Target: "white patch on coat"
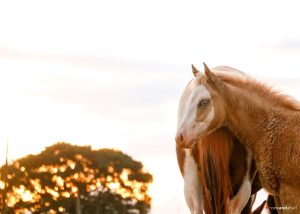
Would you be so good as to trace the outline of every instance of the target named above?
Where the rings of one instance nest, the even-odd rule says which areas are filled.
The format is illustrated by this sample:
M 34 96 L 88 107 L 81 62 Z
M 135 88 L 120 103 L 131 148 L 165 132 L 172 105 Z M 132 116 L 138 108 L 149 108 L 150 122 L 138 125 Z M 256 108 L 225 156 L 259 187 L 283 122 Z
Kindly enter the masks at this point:
M 209 113 L 203 121 L 196 121 L 197 110 L 199 101 L 205 99 L 211 99 L 211 95 L 204 85 L 199 85 L 195 88 L 195 83 L 192 81 L 186 89 L 184 93 L 187 96 L 182 98 L 180 102 L 178 114 L 177 129 L 177 135 L 184 132 L 188 136 L 197 137 L 197 134 L 202 133 L 206 130 L 214 118 L 214 110 L 213 105 Z
M 247 152 L 247 160 L 246 158 L 247 164 L 247 168 L 245 176 L 243 180 L 243 182 L 238 192 L 229 202 L 229 207 L 230 213 L 235 214 L 240 214 L 246 205 L 251 196 L 252 179 L 251 181 L 250 178 L 250 169 L 252 157 L 251 153 L 248 149 Z
M 202 214 L 203 212 L 203 198 L 202 193 L 203 191 L 198 174 L 198 168 L 190 149 L 185 149 L 184 171 L 184 192 L 186 201 L 191 213 L 194 214 Z

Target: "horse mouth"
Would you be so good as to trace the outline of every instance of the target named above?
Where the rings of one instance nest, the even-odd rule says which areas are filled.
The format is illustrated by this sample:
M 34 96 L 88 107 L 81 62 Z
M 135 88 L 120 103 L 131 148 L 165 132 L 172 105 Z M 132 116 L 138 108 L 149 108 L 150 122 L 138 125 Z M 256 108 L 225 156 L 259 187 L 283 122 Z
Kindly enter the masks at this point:
M 192 149 L 196 142 L 196 140 L 194 139 L 192 140 L 188 143 L 183 142 L 185 141 L 180 142 L 176 142 L 176 146 L 179 148 L 184 149 Z

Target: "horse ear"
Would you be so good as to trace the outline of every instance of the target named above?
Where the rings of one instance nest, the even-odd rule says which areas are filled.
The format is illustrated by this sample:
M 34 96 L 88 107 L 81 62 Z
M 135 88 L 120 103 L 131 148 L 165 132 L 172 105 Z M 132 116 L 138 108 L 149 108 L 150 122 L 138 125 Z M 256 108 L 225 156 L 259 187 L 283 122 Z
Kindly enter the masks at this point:
M 195 77 L 200 74 L 200 72 L 192 63 L 191 68 L 192 66 L 192 71 Z
M 211 82 L 216 86 L 220 86 L 221 84 L 221 80 L 209 69 L 207 65 L 203 62 L 205 71 L 205 74 L 210 82 Z
M 211 79 L 214 78 L 214 74 L 212 73 L 204 61 L 203 63 L 205 71 L 205 75 L 209 78 L 207 79 Z

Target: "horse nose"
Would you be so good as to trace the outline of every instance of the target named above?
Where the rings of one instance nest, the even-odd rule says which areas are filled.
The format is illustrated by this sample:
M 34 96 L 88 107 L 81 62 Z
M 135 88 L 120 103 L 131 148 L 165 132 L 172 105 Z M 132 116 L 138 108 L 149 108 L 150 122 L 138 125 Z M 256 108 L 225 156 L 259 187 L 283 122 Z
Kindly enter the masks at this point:
M 184 138 L 182 133 L 178 133 L 180 134 L 177 134 L 175 139 L 176 143 L 177 146 L 181 148 L 185 147 L 184 146 Z
M 177 134 L 175 139 L 176 143 L 176 145 L 180 148 L 189 148 L 193 146 L 194 138 L 193 136 L 185 132 L 182 132 Z

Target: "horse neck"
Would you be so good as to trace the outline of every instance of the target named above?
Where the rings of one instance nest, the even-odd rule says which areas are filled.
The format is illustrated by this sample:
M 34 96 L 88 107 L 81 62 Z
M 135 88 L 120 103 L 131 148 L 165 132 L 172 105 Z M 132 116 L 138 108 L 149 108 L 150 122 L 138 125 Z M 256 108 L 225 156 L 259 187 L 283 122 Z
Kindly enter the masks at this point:
M 283 122 L 283 118 L 285 117 L 284 112 L 279 109 L 274 108 L 274 103 L 266 98 L 254 92 L 249 92 L 244 89 L 233 86 L 228 86 L 226 94 L 230 96 L 227 100 L 228 104 L 228 108 L 226 109 L 226 113 L 227 117 L 225 122 L 230 130 L 236 135 L 241 142 L 246 143 L 251 147 L 251 143 L 253 143 L 258 139 L 265 137 L 267 132 L 274 132 L 273 127 Z

